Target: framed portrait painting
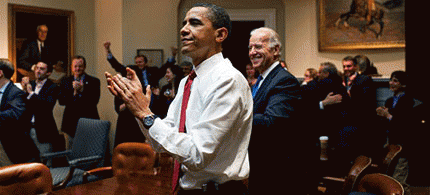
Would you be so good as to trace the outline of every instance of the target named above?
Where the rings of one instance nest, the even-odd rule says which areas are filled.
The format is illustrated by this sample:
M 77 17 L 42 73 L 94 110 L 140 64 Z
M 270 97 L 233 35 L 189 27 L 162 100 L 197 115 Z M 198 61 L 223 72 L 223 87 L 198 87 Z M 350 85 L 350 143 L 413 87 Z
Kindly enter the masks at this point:
M 60 71 L 66 74 L 70 73 L 69 67 L 71 59 L 74 54 L 74 12 L 69 10 L 54 9 L 50 8 L 30 6 L 8 3 L 9 30 L 9 58 L 15 67 L 16 73 L 12 78 L 15 82 L 19 82 L 23 76 L 27 76 L 31 78 L 34 74 L 28 67 L 35 62 L 41 60 L 54 67 L 54 71 Z M 44 50 L 40 49 L 36 51 L 35 47 L 36 41 L 40 39 L 38 32 L 42 32 L 41 26 L 46 26 L 47 29 L 43 29 L 43 32 L 46 33 L 44 43 Z M 42 55 L 47 56 L 53 60 L 47 60 L 41 57 Z M 40 53 L 40 56 L 35 55 Z
M 405 48 L 405 0 L 318 0 L 318 41 L 319 51 L 326 51 L 331 52 L 353 50 L 393 49 Z

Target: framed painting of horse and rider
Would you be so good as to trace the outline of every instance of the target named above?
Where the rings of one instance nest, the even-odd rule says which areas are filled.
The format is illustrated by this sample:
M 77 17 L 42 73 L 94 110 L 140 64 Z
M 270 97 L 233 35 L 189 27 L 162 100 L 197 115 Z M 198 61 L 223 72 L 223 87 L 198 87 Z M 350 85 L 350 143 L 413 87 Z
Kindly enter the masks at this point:
M 334 52 L 338 51 L 357 50 L 392 49 L 405 48 L 405 0 L 319 0 L 318 5 L 319 16 L 318 21 L 318 39 L 319 51 L 329 51 Z

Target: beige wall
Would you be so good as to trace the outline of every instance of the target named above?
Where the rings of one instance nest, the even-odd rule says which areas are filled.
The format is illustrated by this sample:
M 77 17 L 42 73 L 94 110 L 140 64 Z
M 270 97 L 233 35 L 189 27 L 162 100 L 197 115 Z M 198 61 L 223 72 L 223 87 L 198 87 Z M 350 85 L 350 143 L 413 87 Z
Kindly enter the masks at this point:
M 124 64 L 134 64 L 134 57 L 137 53 L 137 49 L 163 49 L 164 53 L 164 62 L 170 55 L 170 46 L 178 46 L 177 37 L 178 32 L 176 23 L 177 19 L 177 8 L 180 0 L 126 0 L 124 2 L 123 25 L 123 45 L 122 43 L 124 57 L 123 60 Z

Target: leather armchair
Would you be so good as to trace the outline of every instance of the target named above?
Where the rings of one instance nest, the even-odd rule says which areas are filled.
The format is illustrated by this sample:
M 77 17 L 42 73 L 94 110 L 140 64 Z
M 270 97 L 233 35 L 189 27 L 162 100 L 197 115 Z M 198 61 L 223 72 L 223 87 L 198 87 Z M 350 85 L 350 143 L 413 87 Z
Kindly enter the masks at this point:
M 402 195 L 404 194 L 404 190 L 402 185 L 397 181 L 393 178 L 387 175 L 378 173 L 373 173 L 375 174 L 368 174 L 363 177 L 360 181 L 357 187 L 357 192 L 366 192 L 375 194 L 386 195 Z
M 3 167 L 0 168 L 0 195 L 18 195 L 27 194 L 29 195 L 46 193 L 52 191 L 52 179 L 50 171 L 48 167 L 43 164 L 39 163 L 25 163 L 23 164 L 16 164 Z
M 144 175 L 153 175 L 157 173 L 154 169 L 154 165 L 156 164 L 156 154 L 153 150 L 149 144 L 133 142 L 126 142 L 118 145 L 114 150 L 111 167 L 104 167 L 91 170 L 84 172 L 84 182 L 88 181 L 88 177 L 92 175 L 108 177 L 117 176 L 121 180 L 126 180 L 133 177 L 140 177 Z

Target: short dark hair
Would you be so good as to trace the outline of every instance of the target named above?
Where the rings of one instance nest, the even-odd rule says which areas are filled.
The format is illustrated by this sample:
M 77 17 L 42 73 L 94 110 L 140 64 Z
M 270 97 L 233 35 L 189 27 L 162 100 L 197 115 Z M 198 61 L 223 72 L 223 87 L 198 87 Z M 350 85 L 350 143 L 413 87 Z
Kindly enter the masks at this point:
M 392 73 L 390 77 L 391 80 L 393 77 L 397 78 L 397 79 L 402 85 L 406 85 L 407 84 L 408 76 L 406 72 L 404 71 L 399 70 L 397 71 L 392 72 Z
M 136 59 L 141 57 L 144 58 L 145 65 L 148 61 L 148 60 L 146 56 L 142 54 L 137 54 L 139 55 L 136 55 L 134 59 L 136 60 Z
M 333 63 L 329 62 L 324 62 L 319 65 L 323 67 L 323 71 L 326 72 L 330 73 L 329 74 L 329 76 L 336 75 L 338 75 L 338 71 L 336 67 Z
M 362 72 L 366 71 L 371 65 L 371 63 L 367 56 L 361 55 L 357 55 L 354 57 L 357 63 L 357 64 Z
M 85 57 L 78 55 L 77 55 L 73 57 L 72 60 L 72 61 L 76 59 L 82 59 L 83 60 L 83 64 L 85 68 L 86 66 L 86 61 Z
M 353 65 L 357 65 L 357 61 L 356 58 L 355 58 L 351 56 L 349 56 L 345 57 L 342 61 L 352 61 L 353 63 Z
M 36 64 L 37 65 L 39 63 L 43 63 L 47 65 L 47 72 L 52 72 L 53 70 L 53 65 L 47 63 L 43 61 L 41 61 Z
M 6 78 L 10 80 L 10 79 L 13 75 L 14 73 L 14 69 L 13 65 L 9 60 L 1 59 L 0 60 L 0 71 L 1 69 L 5 77 Z
M 210 21 L 211 21 L 214 28 L 216 29 L 224 27 L 226 28 L 228 32 L 228 36 L 226 37 L 229 37 L 231 33 L 232 25 L 229 15 L 224 8 L 221 7 L 213 4 L 207 3 L 197 3 L 192 6 L 194 7 L 204 7 L 208 9 L 210 11 L 208 17 Z

